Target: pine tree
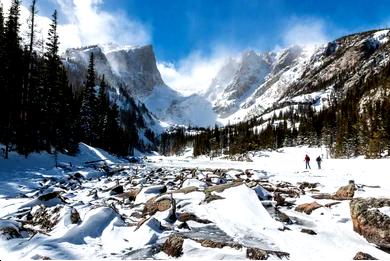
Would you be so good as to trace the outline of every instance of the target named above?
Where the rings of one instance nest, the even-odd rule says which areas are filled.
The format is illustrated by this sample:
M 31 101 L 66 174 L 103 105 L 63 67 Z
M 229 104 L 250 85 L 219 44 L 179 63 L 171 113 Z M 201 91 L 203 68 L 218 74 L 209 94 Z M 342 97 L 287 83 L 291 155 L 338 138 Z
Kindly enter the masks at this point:
M 107 145 L 107 136 L 106 138 L 104 134 L 105 132 L 107 127 L 108 115 L 110 109 L 108 96 L 107 95 L 107 84 L 105 81 L 105 76 L 103 75 L 102 79 L 101 79 L 99 87 L 99 91 L 97 101 L 96 116 L 95 114 L 97 125 L 96 127 L 97 139 L 98 140 L 97 145 L 102 148 L 106 143 Z
M 47 129 L 47 142 L 46 146 L 47 150 L 52 151 L 54 148 L 54 152 L 72 149 L 76 146 L 77 142 L 72 135 L 74 131 L 74 117 L 72 117 L 71 109 L 72 101 L 72 91 L 68 84 L 66 73 L 58 54 L 59 48 L 59 39 L 57 31 L 57 11 L 54 11 L 46 45 L 46 50 L 44 55 L 45 59 L 43 86 L 43 94 L 46 95 L 43 106 L 45 115 L 43 124 Z
M 96 117 L 95 119 L 96 111 L 96 97 L 94 88 L 96 79 L 94 65 L 94 56 L 91 52 L 89 63 L 86 82 L 82 96 L 82 103 L 80 111 L 80 121 L 81 136 L 83 141 L 91 145 L 96 141 L 96 132 L 95 134 L 96 126 Z
M 6 98 L 5 77 L 5 58 L 4 47 L 5 43 L 4 30 L 4 21 L 3 10 L 3 6 L 0 2 L 0 61 L 4 61 L 0 63 L 0 116 L 0 142 L 3 142 L 4 136 L 5 136 L 6 114 L 7 109 L 5 105 Z
M 1 102 L 4 106 L 6 113 L 4 121 L 4 134 L 3 141 L 6 147 L 4 157 L 8 159 L 8 153 L 10 145 L 15 142 L 16 132 L 18 128 L 18 124 L 20 123 L 20 110 L 22 87 L 23 82 L 20 76 L 20 66 L 22 63 L 22 50 L 20 46 L 20 40 L 19 33 L 20 25 L 19 21 L 20 13 L 20 0 L 13 0 L 10 8 L 9 13 L 4 30 L 4 57 L 3 61 L 4 65 L 4 92 L 2 95 L 3 99 Z

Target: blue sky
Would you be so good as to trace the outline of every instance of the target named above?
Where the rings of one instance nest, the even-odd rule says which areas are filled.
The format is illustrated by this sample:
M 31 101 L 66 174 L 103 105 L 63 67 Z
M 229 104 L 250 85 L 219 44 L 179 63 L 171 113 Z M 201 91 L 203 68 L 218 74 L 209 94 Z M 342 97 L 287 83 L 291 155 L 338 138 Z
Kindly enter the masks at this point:
M 366 1 L 368 0 L 329 0 L 325 1 L 285 0 L 147 0 L 86 0 L 93 3 L 102 2 L 95 7 L 110 13 L 121 13 L 129 19 L 142 25 L 149 35 L 148 39 L 153 45 L 160 60 L 176 62 L 188 56 L 195 50 L 207 55 L 214 51 L 215 45 L 222 45 L 226 48 L 239 49 L 254 48 L 258 50 L 269 50 L 277 46 L 283 46 L 290 43 L 285 39 L 286 32 L 295 25 L 306 25 L 308 29 L 312 24 L 325 38 L 330 39 L 349 33 L 381 27 L 388 25 L 390 20 L 390 2 L 385 0 Z M 57 2 L 73 2 L 62 0 L 37 0 L 42 13 L 48 16 L 52 8 L 58 8 Z

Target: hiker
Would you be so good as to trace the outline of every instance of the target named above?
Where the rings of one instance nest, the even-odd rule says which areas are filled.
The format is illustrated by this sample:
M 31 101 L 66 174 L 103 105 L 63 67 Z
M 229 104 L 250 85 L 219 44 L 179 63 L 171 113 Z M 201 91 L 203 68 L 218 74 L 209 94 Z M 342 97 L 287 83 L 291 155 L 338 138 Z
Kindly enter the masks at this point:
M 311 169 L 309 162 L 310 162 L 310 158 L 306 153 L 305 158 L 304 160 L 306 164 L 306 169 L 309 169 L 307 168 Z
M 321 169 L 321 164 L 322 160 L 320 156 L 319 155 L 316 159 L 318 165 L 318 169 Z

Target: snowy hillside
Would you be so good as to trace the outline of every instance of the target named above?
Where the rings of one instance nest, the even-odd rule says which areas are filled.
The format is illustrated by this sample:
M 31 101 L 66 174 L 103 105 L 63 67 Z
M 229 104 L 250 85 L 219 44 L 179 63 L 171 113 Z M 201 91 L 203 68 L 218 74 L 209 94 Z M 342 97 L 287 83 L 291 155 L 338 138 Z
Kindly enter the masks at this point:
M 389 259 L 390 254 L 353 230 L 356 220 L 351 215 L 352 203 L 370 197 L 382 198 L 390 194 L 388 175 L 389 160 L 367 160 L 359 158 L 348 160 L 328 159 L 326 149 L 301 147 L 282 149 L 274 152 L 260 151 L 248 154 L 249 162 L 233 161 L 221 158 L 210 160 L 204 157 L 195 159 L 189 154 L 179 157 L 150 156 L 143 164 L 130 164 L 86 145 L 80 145 L 81 152 L 76 158 L 59 156 L 60 168 L 53 168 L 53 159 L 49 154 L 32 155 L 29 161 L 12 154 L 6 165 L 0 162 L 1 189 L 0 196 L 0 259 L 149 259 L 191 258 L 224 259 L 352 259 L 359 251 L 380 259 Z M 307 153 L 314 158 L 318 155 L 323 155 L 322 169 L 318 170 L 313 161 L 311 170 L 304 170 L 303 156 Z M 377 216 L 386 219 L 390 202 L 388 198 L 388 205 L 378 208 Z M 377 224 L 377 232 L 382 228 Z

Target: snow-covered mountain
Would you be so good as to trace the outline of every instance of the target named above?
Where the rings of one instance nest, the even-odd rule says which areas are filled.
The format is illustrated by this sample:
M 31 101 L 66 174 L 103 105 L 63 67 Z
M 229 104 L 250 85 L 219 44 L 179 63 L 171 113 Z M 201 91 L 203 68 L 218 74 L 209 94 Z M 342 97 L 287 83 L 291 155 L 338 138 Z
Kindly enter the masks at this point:
M 73 85 L 80 87 L 85 76 L 88 64 L 90 53 L 94 52 L 96 70 L 99 76 L 105 75 L 105 78 L 115 91 L 112 95 L 119 105 L 124 106 L 128 103 L 123 97 L 132 98 L 139 104 L 144 104 L 148 112 L 147 118 L 152 118 L 162 127 L 174 125 L 212 126 L 216 121 L 215 114 L 210 103 L 198 95 L 184 96 L 166 85 L 162 79 L 158 69 L 153 49 L 151 45 L 143 46 L 132 46 L 122 47 L 112 44 L 99 46 L 92 46 L 76 49 L 68 49 L 63 56 L 65 64 L 70 72 L 70 80 Z M 199 109 L 205 113 L 200 116 L 195 116 Z
M 254 92 L 258 86 L 264 82 L 265 78 L 270 72 L 273 58 L 272 54 L 258 54 L 253 51 L 247 51 L 242 54 L 239 60 L 229 59 L 227 63 L 223 66 L 217 76 L 212 82 L 211 86 L 206 94 L 206 98 L 213 104 L 215 110 L 221 117 L 225 117 L 238 110 L 243 100 Z
M 303 68 L 307 65 L 313 52 L 313 48 L 294 46 L 277 52 L 257 53 L 253 51 L 246 51 L 237 59 L 229 59 L 213 80 L 205 96 L 210 101 L 213 103 L 214 109 L 218 114 L 220 122 L 225 123 L 229 122 L 234 123 L 262 113 L 283 95 L 287 87 L 295 81 L 303 73 Z
M 330 94 L 340 95 L 340 89 L 346 89 L 362 82 L 370 75 L 380 72 L 388 62 L 388 53 L 386 48 L 390 30 L 378 30 L 346 36 L 318 47 L 306 46 L 293 46 L 278 51 L 259 53 L 252 50 L 245 51 L 237 58 L 226 58 L 226 63 L 222 66 L 205 93 L 186 96 L 170 88 L 163 80 L 156 64 L 156 59 L 152 46 L 124 47 L 113 45 L 95 46 L 68 50 L 63 57 L 68 69 L 73 72 L 70 78 L 71 84 L 80 85 L 86 72 L 90 52 L 94 52 L 96 61 L 96 69 L 99 75 L 105 75 L 106 79 L 116 91 L 113 96 L 123 104 L 127 104 L 122 96 L 132 97 L 139 104 L 144 104 L 150 122 L 155 122 L 162 128 L 173 125 L 212 126 L 216 123 L 226 124 L 242 121 L 268 113 L 274 109 L 279 109 L 288 105 L 317 100 L 316 107 L 326 105 L 326 99 Z
M 350 88 L 363 83 L 374 74 L 382 73 L 389 60 L 388 48 L 389 30 L 375 30 L 346 36 L 318 47 L 306 46 L 293 46 L 276 52 L 258 53 L 251 51 L 246 51 L 237 59 L 229 59 L 216 75 L 204 97 L 212 103 L 214 111 L 218 114 L 218 121 L 224 124 L 242 121 L 294 104 L 305 102 L 310 103 L 320 108 L 326 104 L 328 96 L 332 95 L 342 98 L 344 93 Z M 371 96 L 380 96 L 373 93 L 367 96 Z M 366 98 L 361 103 L 371 99 Z

